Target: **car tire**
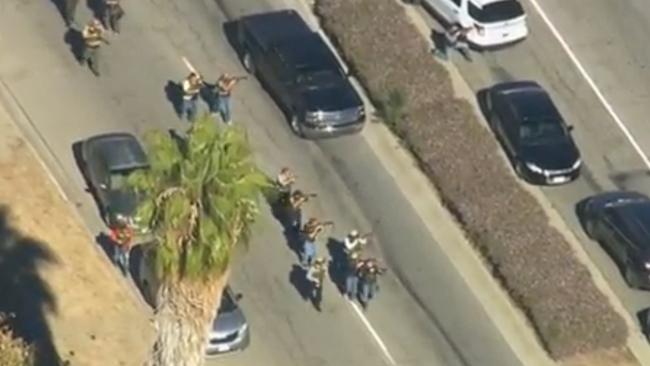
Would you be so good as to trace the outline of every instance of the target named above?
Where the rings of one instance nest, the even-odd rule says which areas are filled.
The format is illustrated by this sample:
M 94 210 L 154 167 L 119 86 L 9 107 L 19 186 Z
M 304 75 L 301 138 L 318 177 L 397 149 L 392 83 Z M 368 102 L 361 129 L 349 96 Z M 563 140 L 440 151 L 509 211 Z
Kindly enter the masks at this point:
M 515 169 L 516 175 L 522 179 L 526 180 L 526 177 L 524 171 L 523 163 L 519 161 L 518 161 L 514 163 L 514 167 Z
M 255 66 L 251 55 L 249 51 L 248 50 L 244 50 L 242 57 L 242 64 L 246 71 L 250 74 L 254 74 L 255 72 Z
M 629 287 L 635 289 L 639 287 L 639 285 L 635 275 L 634 274 L 631 268 L 632 267 L 631 262 L 630 264 L 628 260 L 625 264 L 624 276 L 625 280 Z
M 291 130 L 299 137 L 303 137 L 303 134 L 301 128 L 300 129 L 300 124 L 298 116 L 295 112 L 290 112 L 289 117 L 289 122 Z

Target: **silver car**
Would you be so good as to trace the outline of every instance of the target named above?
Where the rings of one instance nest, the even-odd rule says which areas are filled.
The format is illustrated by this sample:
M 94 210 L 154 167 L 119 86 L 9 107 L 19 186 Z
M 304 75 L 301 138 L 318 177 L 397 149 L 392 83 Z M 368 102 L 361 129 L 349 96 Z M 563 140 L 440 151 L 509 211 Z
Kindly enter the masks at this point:
M 206 356 L 214 356 L 229 352 L 240 350 L 244 350 L 250 343 L 250 336 L 248 324 L 243 312 L 237 303 L 242 299 L 242 294 L 235 294 L 228 285 L 224 290 L 220 305 L 215 315 L 208 337 L 208 343 L 206 347 Z M 134 248 L 134 251 L 142 248 L 141 255 L 133 255 L 132 258 L 140 257 L 138 269 L 139 277 L 139 285 L 146 301 L 152 306 L 155 306 L 156 293 L 158 284 L 150 263 L 152 263 L 152 252 L 150 249 L 150 243 Z

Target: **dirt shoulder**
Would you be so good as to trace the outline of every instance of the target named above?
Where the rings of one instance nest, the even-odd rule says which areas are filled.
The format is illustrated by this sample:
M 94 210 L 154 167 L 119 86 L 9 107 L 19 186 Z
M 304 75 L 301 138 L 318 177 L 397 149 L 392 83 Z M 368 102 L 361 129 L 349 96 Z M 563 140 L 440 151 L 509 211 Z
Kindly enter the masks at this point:
M 2 108 L 0 109 L 0 179 L 0 257 L 0 311 L 15 313 L 14 326 L 17 332 L 40 349 L 44 364 L 52 364 L 52 352 L 75 365 L 141 365 L 150 347 L 153 336 L 153 329 L 149 321 L 150 314 L 131 294 L 125 282 L 96 248 L 96 244 L 72 206 L 63 198 L 41 164 Z

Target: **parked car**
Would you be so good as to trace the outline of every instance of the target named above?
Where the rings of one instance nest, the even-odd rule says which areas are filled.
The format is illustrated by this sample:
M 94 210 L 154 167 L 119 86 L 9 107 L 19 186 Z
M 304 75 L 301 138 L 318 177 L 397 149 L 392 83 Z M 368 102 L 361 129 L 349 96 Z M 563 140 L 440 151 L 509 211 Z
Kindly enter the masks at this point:
M 619 266 L 628 285 L 633 288 L 650 289 L 650 198 L 638 192 L 622 191 L 614 191 L 596 195 L 587 199 L 578 206 L 578 214 L 587 235 L 601 244 Z
M 250 337 L 249 328 L 246 317 L 238 304 L 242 298 L 241 294 L 233 292 L 228 285 L 224 290 L 219 307 L 215 312 L 215 316 L 209 331 L 206 349 L 206 356 L 214 356 L 235 351 L 242 351 L 247 348 L 250 343 Z M 153 258 L 151 248 L 152 243 L 148 243 L 143 245 L 138 249 L 143 251 L 138 265 L 138 280 L 145 299 L 151 306 L 156 307 L 156 295 L 159 285 L 153 269 Z
M 295 10 L 283 10 L 241 17 L 237 23 L 237 42 L 243 65 L 248 72 L 255 74 L 277 102 L 288 118 L 292 129 L 299 136 L 310 138 L 321 138 L 353 133 L 360 131 L 365 123 L 365 110 L 362 100 L 344 72 L 335 56 L 318 33 L 312 31 Z
M 104 220 L 108 226 L 112 226 L 118 220 L 125 220 L 133 227 L 143 232 L 148 230 L 144 227 L 140 227 L 134 214 L 139 202 L 136 193 L 126 185 L 128 176 L 135 171 L 148 168 L 149 166 L 146 154 L 136 137 L 127 133 L 110 133 L 95 136 L 81 142 L 81 156 L 83 163 L 84 174 L 95 196 Z
M 477 48 L 488 48 L 510 44 L 522 40 L 528 36 L 528 30 L 525 12 L 519 1 L 515 0 L 410 0 L 411 3 L 422 3 L 428 6 L 448 24 L 458 23 L 466 27 L 470 26 L 474 28 L 468 33 L 468 41 Z
M 547 92 L 535 82 L 529 81 L 499 83 L 486 92 L 485 104 L 488 122 L 519 176 L 530 183 L 546 185 L 556 185 L 570 182 L 579 176 L 582 164 L 579 151 L 571 135 L 572 127 L 566 124 Z

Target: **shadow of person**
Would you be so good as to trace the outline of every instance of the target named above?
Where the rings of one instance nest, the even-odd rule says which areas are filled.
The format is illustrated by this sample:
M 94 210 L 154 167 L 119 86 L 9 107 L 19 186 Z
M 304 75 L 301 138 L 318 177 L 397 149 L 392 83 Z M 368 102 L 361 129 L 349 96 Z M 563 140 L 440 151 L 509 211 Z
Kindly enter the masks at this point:
M 116 265 L 113 260 L 114 256 L 115 248 L 115 244 L 108 234 L 101 232 L 95 238 L 97 244 L 101 247 L 104 252 L 114 265 Z
M 303 300 L 307 301 L 309 299 L 309 295 L 310 285 L 306 277 L 306 272 L 304 268 L 294 263 L 291 270 L 289 274 L 289 281 L 294 287 L 297 291 Z
M 200 90 L 200 98 L 205 102 L 208 107 L 208 109 L 211 113 L 215 111 L 213 107 L 215 105 L 216 101 L 216 96 L 214 92 L 216 85 L 214 85 L 209 83 L 205 83 L 203 87 Z
M 77 29 L 70 27 L 64 35 L 64 42 L 68 45 L 73 56 L 77 62 L 83 65 L 83 54 L 85 45 L 82 33 Z
M 335 285 L 341 294 L 345 294 L 345 282 L 347 262 L 347 256 L 344 249 L 344 243 L 337 239 L 332 237 L 329 237 L 326 245 L 331 259 L 328 268 L 328 273 L 331 280 Z
M 67 21 L 65 0 L 49 0 L 55 7 L 61 17 L 66 25 L 67 26 L 68 26 Z
M 641 332 L 646 338 L 646 340 L 650 340 L 650 308 L 645 308 L 636 313 L 637 319 L 639 323 Z
M 32 238 L 26 236 L 9 226 L 9 209 L 5 206 L 0 206 L 0 295 L 0 313 L 11 315 L 7 322 L 17 335 L 34 347 L 35 365 L 40 366 L 60 365 L 61 361 L 52 339 L 52 335 L 46 320 L 46 312 L 57 313 L 57 303 L 48 285 L 41 277 L 39 270 L 42 266 L 53 265 L 58 263 L 53 253 L 49 251 L 44 244 Z
M 435 49 L 440 51 L 444 53 L 448 51 L 448 48 L 446 36 L 445 32 L 438 31 L 434 29 L 432 29 L 430 34 L 431 40 L 433 43 Z
M 168 79 L 166 86 L 165 84 L 164 90 L 166 97 L 172 106 L 176 114 L 180 119 L 182 116 L 182 98 L 183 94 L 181 85 L 177 82 Z
M 86 3 L 87 8 L 92 12 L 94 18 L 101 20 L 105 27 L 108 25 L 103 23 L 103 17 L 105 10 L 105 5 L 104 0 L 87 0 Z

